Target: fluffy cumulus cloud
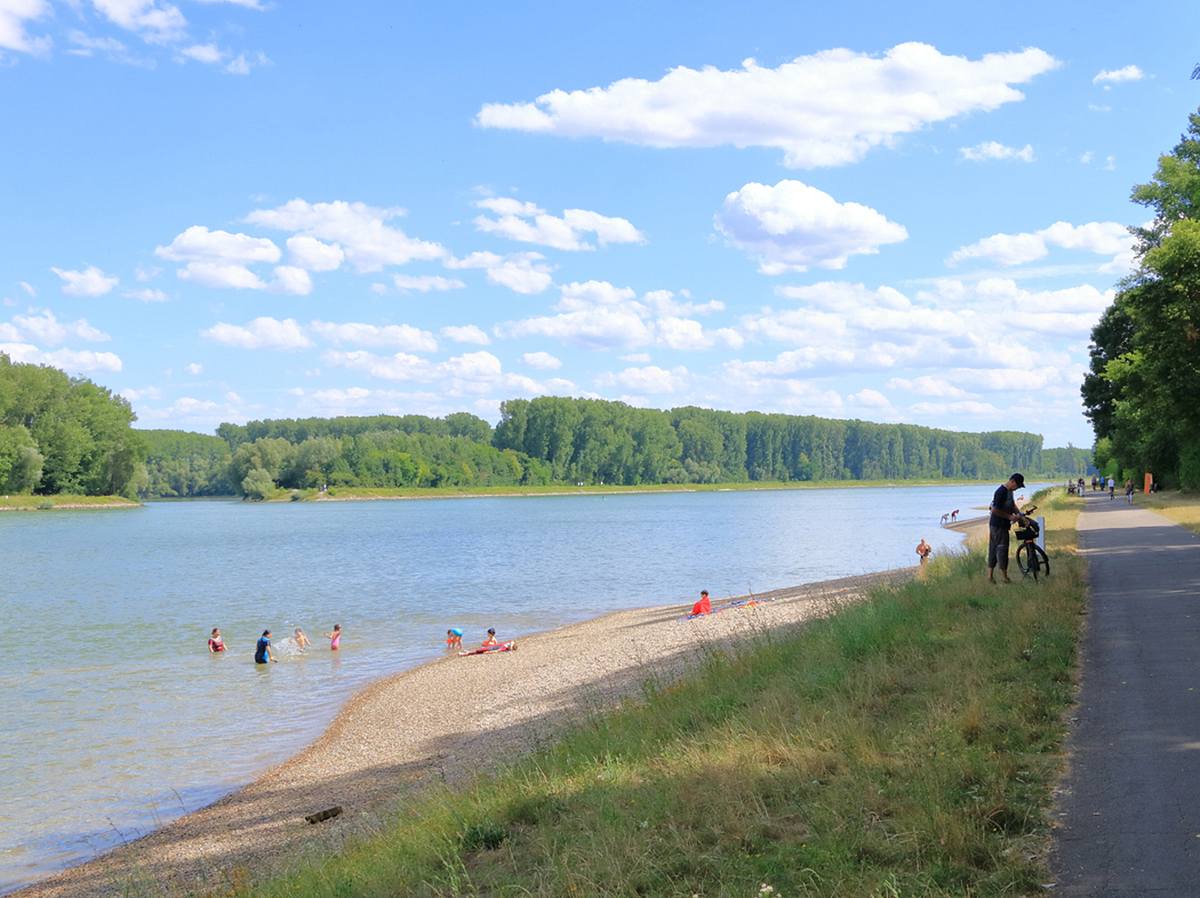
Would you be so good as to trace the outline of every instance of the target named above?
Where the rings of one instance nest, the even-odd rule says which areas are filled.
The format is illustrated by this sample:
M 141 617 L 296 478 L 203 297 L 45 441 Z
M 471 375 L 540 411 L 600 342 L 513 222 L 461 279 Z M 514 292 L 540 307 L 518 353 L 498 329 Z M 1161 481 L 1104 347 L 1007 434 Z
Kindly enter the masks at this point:
M 1053 247 L 1111 257 L 1102 270 L 1111 273 L 1123 273 L 1131 264 L 1134 241 L 1126 226 L 1115 222 L 1091 222 L 1079 225 L 1059 221 L 1036 232 L 1012 233 L 997 233 L 956 250 L 946 261 L 952 266 L 965 261 L 982 260 L 1006 266 L 1013 266 L 1039 260 L 1048 255 Z
M 1024 99 L 1018 87 L 1060 64 L 1041 49 L 988 54 L 976 59 L 944 54 L 929 44 L 905 42 L 878 56 L 837 48 L 794 59 L 775 68 L 762 67 L 750 58 L 738 69 L 676 67 L 656 81 L 628 78 L 585 90 L 552 90 L 529 102 L 484 104 L 476 118 L 478 126 L 571 137 L 592 137 L 655 147 L 767 147 L 783 150 L 786 165 L 799 168 L 848 164 L 859 160 L 874 147 L 894 145 L 897 138 L 936 123 Z
M 122 296 L 142 302 L 151 303 L 165 302 L 169 299 L 168 295 L 160 289 L 152 288 L 138 288 L 125 291 Z
M 553 283 L 551 269 L 542 254 L 535 252 L 516 253 L 502 256 L 491 252 L 474 252 L 462 258 L 448 258 L 445 263 L 448 268 L 457 270 L 468 269 L 484 269 L 488 281 L 524 295 L 538 294 L 549 288 Z
M 408 352 L 435 352 L 438 347 L 436 339 L 432 333 L 407 324 L 378 325 L 355 322 L 338 323 L 314 320 L 310 325 L 311 332 L 324 341 L 338 345 L 396 348 Z
M 0 323 L 0 339 L 11 341 L 35 341 L 42 344 L 56 346 L 74 338 L 90 342 L 105 342 L 111 339 L 108 334 L 94 327 L 85 319 L 73 321 L 60 321 L 51 310 L 32 310 L 25 314 L 15 315 L 8 323 Z
M 6 355 L 14 362 L 31 364 L 48 365 L 62 369 L 70 373 L 90 374 L 96 372 L 114 373 L 122 371 L 123 363 L 119 356 L 111 352 L 100 352 L 89 350 L 77 350 L 65 348 L 49 351 L 45 351 L 31 343 L 10 343 L 0 342 L 0 354 Z
M 1029 144 L 1019 148 L 1005 145 L 995 141 L 988 141 L 969 147 L 961 147 L 959 152 L 962 159 L 969 161 L 1015 160 L 1028 163 L 1035 161 L 1034 148 Z
M 149 43 L 165 43 L 181 39 L 186 35 L 187 20 L 177 6 L 160 0 L 92 0 L 92 4 L 98 13 L 120 28 L 136 33 Z
M 582 347 L 597 349 L 632 348 L 655 345 L 681 350 L 698 350 L 720 345 L 736 348 L 741 346 L 742 337 L 731 328 L 706 329 L 699 321 L 682 316 L 712 310 L 714 304 L 699 304 L 678 300 L 671 291 L 650 291 L 640 298 L 632 288 L 616 286 L 606 281 L 593 281 L 563 284 L 552 314 L 503 323 L 497 326 L 497 334 L 504 338 L 545 337 Z
M 298 267 L 311 271 L 322 272 L 335 270 L 344 262 L 345 254 L 341 247 L 335 244 L 327 244 L 313 237 L 305 235 L 289 237 L 286 243 L 292 263 Z
M 176 272 L 181 279 L 201 286 L 234 289 L 267 290 L 298 295 L 308 295 L 313 287 L 308 271 L 295 265 L 275 265 L 272 279 L 267 280 L 248 266 L 260 263 L 272 264 L 281 260 L 282 253 L 278 246 L 268 238 L 217 230 L 213 231 L 204 226 L 196 225 L 188 228 L 166 245 L 156 247 L 155 254 L 162 259 L 185 264 Z M 303 245 L 300 252 L 316 252 L 312 246 Z
M 55 267 L 50 270 L 59 277 L 63 283 L 62 292 L 68 295 L 84 297 L 95 297 L 105 295 L 112 291 L 119 283 L 119 277 L 108 275 L 98 267 L 89 266 L 81 270 L 66 270 Z
M 302 349 L 312 345 L 311 340 L 306 336 L 298 322 L 290 318 L 281 320 L 263 316 L 254 319 L 245 325 L 237 325 L 220 322 L 205 330 L 200 334 L 206 339 L 228 346 L 244 349 Z
M 727 195 L 722 208 L 715 217 L 715 227 L 728 241 L 756 259 L 763 274 L 776 275 L 791 271 L 805 271 L 812 267 L 842 269 L 851 255 L 876 254 L 881 246 L 907 240 L 907 230 L 871 207 L 852 202 L 842 203 L 820 190 L 795 180 L 783 180 L 773 186 L 752 182 Z
M 1140 81 L 1145 77 L 1144 72 L 1136 65 L 1131 64 L 1112 70 L 1102 70 L 1093 77 L 1092 83 L 1098 85 L 1108 85 L 1125 82 Z
M 254 210 L 246 219 L 247 223 L 313 238 L 338 247 L 342 252 L 347 263 L 360 272 L 374 272 L 388 266 L 399 266 L 414 261 L 425 261 L 443 258 L 447 253 L 439 244 L 410 237 L 391 223 L 405 213 L 402 209 L 372 207 L 360 202 L 335 201 L 313 203 L 297 198 L 275 208 Z
M 644 235 L 630 222 L 623 218 L 606 216 L 596 212 L 582 209 L 568 209 L 560 216 L 555 216 L 532 203 L 509 198 L 495 197 L 477 201 L 476 206 L 488 213 L 475 217 L 474 224 L 478 230 L 517 241 L 536 244 L 567 251 L 594 250 L 596 245 L 591 240 L 602 246 L 610 244 L 645 243 Z
M 547 352 L 541 351 L 523 353 L 521 357 L 522 363 L 529 367 L 539 370 L 559 370 L 562 366 L 562 361 L 557 357 Z
M 49 4 L 46 0 L 0 0 L 0 49 L 29 54 L 38 54 L 46 52 L 51 46 L 51 38 L 32 36 L 27 29 L 29 24 L 48 15 L 51 11 Z
M 598 385 L 604 387 L 618 387 L 638 395 L 661 395 L 672 394 L 682 391 L 687 385 L 689 374 L 685 366 L 677 366 L 669 370 L 655 365 L 640 367 L 629 367 L 618 372 L 601 375 L 597 380 Z
M 445 292 L 465 288 L 466 284 L 460 279 L 434 275 L 410 275 L 398 274 L 393 277 L 394 288 L 403 293 L 414 292 L 424 293 L 437 292 Z
M 442 336 L 455 342 L 489 346 L 491 341 L 487 334 L 476 325 L 465 325 L 463 326 L 444 326 L 440 331 Z

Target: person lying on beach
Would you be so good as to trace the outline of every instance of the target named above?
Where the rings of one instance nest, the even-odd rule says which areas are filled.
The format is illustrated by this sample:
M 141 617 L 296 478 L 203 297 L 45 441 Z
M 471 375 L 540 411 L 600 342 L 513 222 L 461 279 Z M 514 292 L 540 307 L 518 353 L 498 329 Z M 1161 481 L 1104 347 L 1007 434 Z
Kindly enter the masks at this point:
M 266 664 L 269 662 L 278 662 L 271 652 L 271 631 L 268 629 L 263 631 L 262 635 L 257 642 L 254 659 L 256 664 Z
M 487 636 L 480 646 L 485 647 L 495 646 L 499 644 L 496 636 L 496 632 L 495 628 L 489 628 L 487 632 Z
M 213 654 L 225 652 L 226 648 L 221 635 L 220 628 L 214 627 L 211 632 L 208 642 L 208 650 Z
M 334 624 L 332 632 L 325 635 L 330 639 L 330 651 L 338 651 L 340 646 L 340 641 L 342 634 L 341 624 Z
M 462 640 L 464 633 L 461 628 L 453 627 L 447 630 L 446 647 L 449 649 L 462 647 Z
M 312 644 L 311 642 L 300 627 L 295 628 L 293 637 L 298 649 L 302 651 Z
M 691 615 L 692 617 L 710 614 L 712 611 L 708 590 L 702 590 L 700 594 L 700 598 L 692 607 Z

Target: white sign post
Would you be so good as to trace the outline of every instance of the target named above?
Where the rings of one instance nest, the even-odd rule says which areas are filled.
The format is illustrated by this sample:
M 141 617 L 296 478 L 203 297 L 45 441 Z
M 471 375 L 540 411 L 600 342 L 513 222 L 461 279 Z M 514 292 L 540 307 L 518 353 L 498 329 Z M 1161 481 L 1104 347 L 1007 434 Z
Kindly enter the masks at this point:
M 1036 542 L 1039 547 L 1045 550 L 1045 539 L 1046 533 L 1045 516 L 1040 516 L 1036 519 L 1039 529 L 1039 531 Z

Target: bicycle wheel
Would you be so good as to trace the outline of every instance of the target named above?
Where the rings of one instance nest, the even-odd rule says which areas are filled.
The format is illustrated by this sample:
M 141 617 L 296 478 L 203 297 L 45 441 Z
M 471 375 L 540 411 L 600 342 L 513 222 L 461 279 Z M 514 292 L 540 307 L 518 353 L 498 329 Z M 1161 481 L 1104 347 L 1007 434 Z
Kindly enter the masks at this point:
M 1034 543 L 1023 543 L 1018 549 L 1016 555 L 1018 566 L 1024 576 L 1032 576 L 1036 581 L 1040 576 L 1049 576 L 1049 560 L 1044 551 Z

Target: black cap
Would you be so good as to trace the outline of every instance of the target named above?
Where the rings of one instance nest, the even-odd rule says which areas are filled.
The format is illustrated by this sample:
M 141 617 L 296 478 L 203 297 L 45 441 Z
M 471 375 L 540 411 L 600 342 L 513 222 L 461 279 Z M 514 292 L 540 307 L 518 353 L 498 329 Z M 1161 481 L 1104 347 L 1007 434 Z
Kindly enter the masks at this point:
M 1023 475 L 1019 473 L 1013 473 L 1009 479 L 1015 482 L 1018 488 L 1024 488 L 1025 482 Z

